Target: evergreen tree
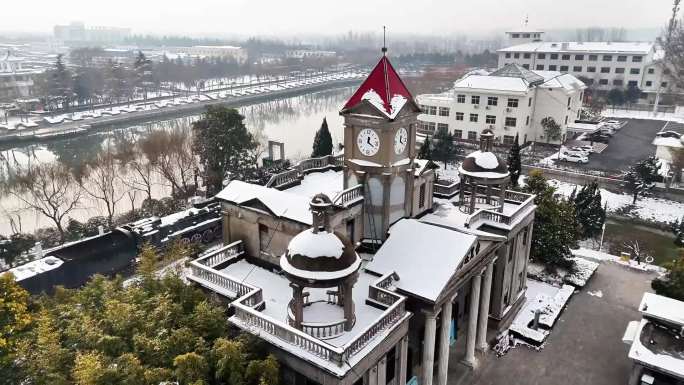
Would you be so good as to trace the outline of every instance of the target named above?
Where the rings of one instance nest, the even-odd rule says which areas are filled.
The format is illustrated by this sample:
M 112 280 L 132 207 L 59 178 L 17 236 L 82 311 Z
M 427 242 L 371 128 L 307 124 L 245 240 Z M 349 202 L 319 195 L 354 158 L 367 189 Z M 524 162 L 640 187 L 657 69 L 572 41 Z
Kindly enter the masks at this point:
M 554 141 L 560 140 L 562 132 L 561 127 L 552 117 L 545 117 L 540 122 L 544 132 L 546 139 L 547 143 L 553 140 Z
M 449 161 L 453 159 L 456 154 L 457 150 L 454 144 L 453 139 L 453 135 L 449 132 L 448 128 L 443 127 L 439 128 L 433 138 L 434 142 L 432 154 L 435 159 L 444 163 L 444 167 L 446 168 Z
M 677 300 L 684 301 L 684 249 L 679 249 L 679 257 L 664 265 L 668 270 L 665 276 L 656 278 L 652 281 L 651 285 L 656 294 L 666 296 Z
M 678 221 L 676 220 L 671 224 L 671 228 L 672 232 L 675 236 L 675 238 L 674 243 L 679 247 L 684 247 L 684 217 Z
M 328 126 L 326 118 L 324 117 L 323 121 L 318 131 L 316 132 L 313 143 L 313 149 L 311 157 L 314 158 L 330 155 L 332 155 L 333 148 L 333 144 L 331 135 Z
M 593 238 L 599 235 L 605 222 L 606 214 L 605 209 L 602 203 L 601 194 L 596 180 L 584 185 L 577 194 L 570 198 L 575 204 L 576 216 L 579 227 L 579 238 L 584 239 Z
M 659 179 L 658 170 L 658 162 L 654 155 L 632 165 L 623 178 L 623 186 L 632 194 L 633 198 L 632 204 L 636 204 L 638 197 L 646 195 L 654 186 L 654 183 Z
M 419 150 L 418 157 L 420 159 L 428 160 L 432 160 L 432 144 L 428 135 L 422 144 Z
M 555 189 L 549 185 L 540 170 L 533 170 L 527 180 L 527 185 L 524 189 L 525 192 L 535 194 L 535 203 L 537 207 L 535 215 L 530 258 L 534 261 L 544 264 L 547 270 L 552 272 L 559 268 L 574 269 L 574 262 L 569 258 L 573 257 L 569 248 L 577 246 L 577 228 L 574 203 L 571 201 L 555 197 Z
M 235 109 L 222 106 L 209 106 L 201 119 L 193 123 L 193 151 L 199 156 L 200 162 L 204 169 L 205 183 L 207 187 L 207 196 L 211 196 L 221 191 L 223 179 L 230 173 L 241 174 L 246 170 L 255 166 L 256 160 L 251 152 L 257 148 L 258 144 L 251 133 L 247 129 L 244 123 L 244 117 Z
M 510 174 L 511 183 L 514 187 L 518 185 L 518 180 L 521 174 L 522 170 L 520 151 L 519 138 L 516 132 L 515 140 L 509 151 L 507 162 L 508 164 L 508 170 Z
M 54 99 L 58 105 L 65 109 L 68 108 L 73 98 L 73 81 L 71 71 L 69 71 L 63 61 L 63 55 L 59 54 L 57 57 L 54 68 L 50 70 L 48 77 L 48 82 L 47 86 L 50 97 Z
M 153 84 L 152 80 L 153 72 L 152 63 L 140 50 L 134 63 L 135 81 L 135 86 L 142 90 L 143 94 L 143 98 L 146 102 L 147 98 L 147 94 L 149 89 Z
M 9 273 L 5 274 L 0 274 L 0 373 L 4 373 L 0 378 L 0 385 L 19 383 L 15 377 L 16 351 L 20 338 L 32 322 L 32 318 L 28 308 L 28 302 L 29 294 L 16 283 L 13 274 Z
M 609 91 L 607 95 L 607 99 L 612 106 L 614 107 L 617 105 L 623 105 L 625 102 L 625 93 L 622 89 L 618 88 L 614 88 Z

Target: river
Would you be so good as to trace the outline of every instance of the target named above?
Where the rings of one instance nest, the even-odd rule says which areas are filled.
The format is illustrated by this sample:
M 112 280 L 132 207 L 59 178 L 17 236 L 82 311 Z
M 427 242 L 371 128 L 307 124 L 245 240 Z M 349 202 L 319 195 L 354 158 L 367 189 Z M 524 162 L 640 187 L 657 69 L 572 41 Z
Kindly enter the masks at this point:
M 354 90 L 351 86 L 337 89 L 328 90 L 241 107 L 240 111 L 245 117 L 245 123 L 249 130 L 267 139 L 285 142 L 285 154 L 288 159 L 297 159 L 306 157 L 311 153 L 313 137 L 325 116 L 335 144 L 343 141 L 343 121 L 338 112 Z M 72 166 L 77 166 L 99 150 L 103 143 L 116 135 L 129 134 L 136 136 L 144 136 L 153 131 L 167 128 L 175 124 L 189 124 L 198 119 L 200 115 L 190 115 L 184 117 L 134 125 L 116 126 L 84 136 L 66 140 L 56 141 L 45 144 L 29 145 L 0 151 L 0 163 L 4 170 L 31 162 L 42 162 L 59 161 Z M 53 225 L 49 220 L 30 210 L 22 209 L 21 203 L 10 197 L 5 196 L 0 198 L 0 234 L 7 235 L 12 232 L 11 220 L 17 226 L 21 223 L 21 232 L 31 232 L 39 228 Z M 81 207 L 73 212 L 72 218 L 82 221 L 96 215 L 103 215 L 104 211 L 99 208 L 97 203 L 86 199 Z M 153 198 L 160 198 L 170 193 L 158 185 Z M 118 207 L 118 212 L 128 211 L 132 204 L 122 200 Z

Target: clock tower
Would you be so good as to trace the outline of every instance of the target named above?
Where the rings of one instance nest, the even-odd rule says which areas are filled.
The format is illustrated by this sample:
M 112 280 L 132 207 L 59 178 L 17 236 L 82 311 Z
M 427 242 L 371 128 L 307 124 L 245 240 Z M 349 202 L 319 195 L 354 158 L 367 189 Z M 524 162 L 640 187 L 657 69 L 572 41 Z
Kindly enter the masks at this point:
M 416 140 L 417 116 L 420 111 L 411 94 L 389 61 L 383 47 L 383 56 L 369 75 L 344 106 L 340 113 L 344 118 L 344 187 L 349 188 L 360 184 L 364 186 L 364 239 L 382 242 L 386 237 L 390 225 L 402 218 L 408 217 L 412 211 L 414 176 L 414 160 L 416 156 Z

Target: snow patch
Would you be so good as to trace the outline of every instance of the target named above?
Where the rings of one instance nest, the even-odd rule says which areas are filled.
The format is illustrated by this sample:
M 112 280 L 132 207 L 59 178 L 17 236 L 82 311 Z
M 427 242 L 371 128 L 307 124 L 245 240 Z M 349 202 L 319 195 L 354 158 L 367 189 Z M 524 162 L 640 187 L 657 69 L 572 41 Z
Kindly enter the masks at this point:
M 326 231 L 320 231 L 314 234 L 313 229 L 309 229 L 300 233 L 293 238 L 288 245 L 288 251 L 290 255 L 302 255 L 310 258 L 327 257 L 333 257 L 338 259 L 342 256 L 344 245 L 338 237 L 333 233 Z
M 474 158 L 475 163 L 480 167 L 490 170 L 495 169 L 499 166 L 499 162 L 495 154 L 488 152 L 476 151 L 467 156 L 470 158 Z
M 587 294 L 591 296 L 597 297 L 598 298 L 602 298 L 603 296 L 603 294 L 601 290 L 598 290 L 594 291 L 588 291 Z

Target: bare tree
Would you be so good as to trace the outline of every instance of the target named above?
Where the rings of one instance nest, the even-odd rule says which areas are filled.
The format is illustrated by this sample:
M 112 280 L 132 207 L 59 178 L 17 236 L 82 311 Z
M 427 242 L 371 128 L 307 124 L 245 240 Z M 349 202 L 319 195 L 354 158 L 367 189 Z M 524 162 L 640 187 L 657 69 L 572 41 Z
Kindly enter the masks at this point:
M 180 124 L 169 131 L 155 131 L 142 140 L 140 144 L 143 152 L 153 167 L 171 186 L 173 196 L 187 197 L 197 189 L 196 178 L 198 170 L 198 162 L 192 151 L 192 133 L 189 127 Z
M 60 163 L 45 163 L 31 166 L 24 169 L 17 170 L 6 187 L 6 192 L 20 201 L 29 209 L 36 211 L 51 220 L 59 233 L 61 242 L 65 241 L 65 234 L 64 223 L 66 216 L 79 206 L 82 196 L 82 191 L 67 166 Z
M 664 56 L 662 60 L 663 73 L 673 80 L 676 86 L 680 86 L 684 85 L 684 29 L 681 22 L 678 18 L 681 0 L 673 0 L 672 14 L 667 27 L 659 39 L 658 39 L 664 50 Z M 672 82 L 667 82 L 668 86 L 672 87 Z
M 130 189 L 137 191 L 143 192 L 148 200 L 152 200 L 152 188 L 154 184 L 153 179 L 155 175 L 154 167 L 146 155 L 142 147 L 143 141 L 134 141 L 130 139 L 124 138 L 116 142 L 116 151 L 118 159 L 121 163 L 122 171 L 125 177 L 121 178 L 122 182 Z
M 125 192 L 121 185 L 119 175 L 119 164 L 116 154 L 111 145 L 107 144 L 96 156 L 85 164 L 82 175 L 79 175 L 78 182 L 87 195 L 99 202 L 105 207 L 108 227 L 111 229 L 113 225 L 113 218 L 116 212 L 116 207 L 120 200 L 125 196 Z

